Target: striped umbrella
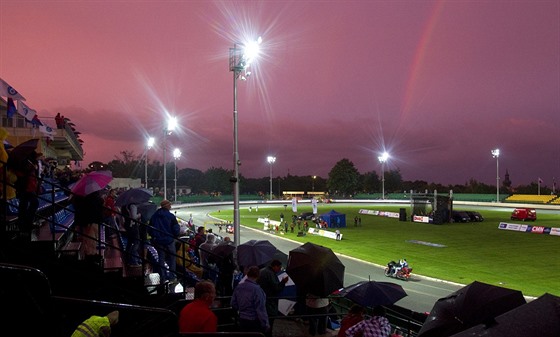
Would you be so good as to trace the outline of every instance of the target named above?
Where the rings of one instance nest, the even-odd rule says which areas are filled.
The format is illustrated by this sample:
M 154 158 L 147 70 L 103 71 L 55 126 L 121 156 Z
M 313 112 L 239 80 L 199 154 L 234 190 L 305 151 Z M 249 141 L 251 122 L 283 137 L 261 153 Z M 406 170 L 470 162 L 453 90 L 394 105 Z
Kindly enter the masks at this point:
M 81 196 L 85 196 L 103 189 L 112 181 L 112 172 L 107 170 L 103 171 L 93 171 L 86 174 L 79 179 L 76 183 L 71 186 L 71 192 L 77 195 Z

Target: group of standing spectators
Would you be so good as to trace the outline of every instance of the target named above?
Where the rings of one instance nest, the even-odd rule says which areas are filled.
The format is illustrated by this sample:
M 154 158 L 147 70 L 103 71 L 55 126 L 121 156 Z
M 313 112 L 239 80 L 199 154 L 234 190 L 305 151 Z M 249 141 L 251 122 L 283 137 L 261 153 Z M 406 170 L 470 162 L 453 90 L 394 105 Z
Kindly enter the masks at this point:
M 155 249 L 157 253 L 157 260 L 152 263 L 153 270 L 160 275 L 160 283 L 176 281 L 176 258 L 175 239 L 180 235 L 180 228 L 177 218 L 170 210 L 172 205 L 169 200 L 161 201 L 160 206 L 149 218 L 147 214 L 142 214 L 141 205 L 136 203 L 130 203 L 117 208 L 116 203 L 118 192 L 115 188 L 108 191 L 99 191 L 83 196 L 73 195 L 71 199 L 75 209 L 75 215 L 74 222 L 78 233 L 76 239 L 82 241 L 82 251 L 86 257 L 98 255 L 97 244 L 99 237 L 99 225 L 105 226 L 107 235 L 111 237 L 124 230 L 126 238 L 126 245 L 123 258 L 128 267 L 140 267 L 145 259 L 144 246 L 148 241 L 147 233 L 150 237 L 149 242 Z
M 278 297 L 288 281 L 288 275 L 279 280 L 278 275 L 282 268 L 282 263 L 278 260 L 274 260 L 269 264 L 261 269 L 257 266 L 251 266 L 245 269 L 244 277 L 233 289 L 230 302 L 231 307 L 236 311 L 239 331 L 246 332 L 259 332 L 271 337 L 274 317 L 278 315 Z M 181 333 L 198 332 L 217 332 L 217 320 L 211 309 L 216 294 L 215 283 L 209 280 L 202 280 L 195 285 L 195 299 L 181 310 L 179 317 L 179 328 Z M 192 314 L 196 311 L 200 314 Z M 202 244 L 199 249 L 203 248 Z
M 230 303 L 235 312 L 239 332 L 259 332 L 268 337 L 272 336 L 274 320 L 279 314 L 279 296 L 289 280 L 288 276 L 279 279 L 282 269 L 282 263 L 278 260 L 273 260 L 266 267 L 251 266 L 245 269 L 244 278 L 233 288 Z M 179 329 L 180 333 L 205 332 L 217 332 L 218 326 L 218 320 L 211 308 L 216 305 L 216 283 L 209 279 L 205 279 L 195 284 L 194 300 L 183 307 L 179 315 Z M 391 326 L 387 318 L 383 307 L 375 307 L 372 312 L 372 317 L 365 318 L 363 306 L 354 305 L 341 322 L 338 337 L 389 337 L 391 332 Z M 326 297 L 305 293 L 305 312 L 309 322 L 309 334 L 313 336 L 325 334 L 327 330 L 328 318 L 330 311 L 330 300 Z M 208 233 L 205 240 L 198 248 L 202 258 L 207 256 L 204 243 L 210 244 L 207 239 L 213 234 Z

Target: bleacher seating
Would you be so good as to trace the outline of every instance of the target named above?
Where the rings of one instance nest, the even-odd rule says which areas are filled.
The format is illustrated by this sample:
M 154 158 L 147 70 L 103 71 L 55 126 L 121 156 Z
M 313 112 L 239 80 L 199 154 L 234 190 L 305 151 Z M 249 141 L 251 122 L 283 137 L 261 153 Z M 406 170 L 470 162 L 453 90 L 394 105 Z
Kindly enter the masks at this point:
M 549 203 L 558 197 L 557 195 L 542 195 L 522 194 L 513 194 L 505 199 L 505 202 L 524 203 L 532 203 L 545 204 Z
M 44 193 L 38 196 L 39 205 L 37 211 L 41 211 L 49 207 L 54 203 L 59 203 L 63 201 L 68 199 L 68 197 L 64 191 L 57 191 L 53 193 L 51 192 Z M 13 198 L 7 201 L 8 205 L 8 215 L 18 215 L 19 199 L 17 198 Z
M 51 232 L 64 232 L 69 229 L 72 225 L 74 221 L 74 213 L 69 207 L 61 209 L 54 214 L 54 220 L 51 216 L 47 221 Z

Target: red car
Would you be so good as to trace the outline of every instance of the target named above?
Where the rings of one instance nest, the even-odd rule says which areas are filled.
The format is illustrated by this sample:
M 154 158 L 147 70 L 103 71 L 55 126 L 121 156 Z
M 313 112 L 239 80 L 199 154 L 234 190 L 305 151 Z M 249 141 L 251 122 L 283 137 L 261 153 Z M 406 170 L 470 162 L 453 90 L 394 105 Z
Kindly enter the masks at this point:
M 537 214 L 535 209 L 531 208 L 515 208 L 511 215 L 511 220 L 532 221 L 536 221 L 537 218 Z

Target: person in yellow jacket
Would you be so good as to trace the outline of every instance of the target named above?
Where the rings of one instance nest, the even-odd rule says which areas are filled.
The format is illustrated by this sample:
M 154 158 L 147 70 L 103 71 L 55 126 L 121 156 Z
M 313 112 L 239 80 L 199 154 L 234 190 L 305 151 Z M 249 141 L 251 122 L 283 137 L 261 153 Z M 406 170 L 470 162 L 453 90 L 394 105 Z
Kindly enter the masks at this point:
M 70 337 L 109 337 L 111 334 L 111 328 L 118 323 L 119 319 L 119 311 L 113 311 L 105 316 L 96 316 L 94 315 L 82 322 L 76 329 Z
M 202 279 L 203 271 L 202 267 L 196 264 L 189 252 L 188 244 L 180 243 L 177 251 L 177 255 L 176 260 L 177 266 L 181 266 L 187 269 L 195 274 L 198 278 Z
M 5 148 L 4 142 L 7 138 L 9 134 L 5 128 L 1 127 L 0 128 L 0 172 L 2 172 L 3 166 L 7 163 L 9 155 Z M 14 186 L 17 178 L 12 170 L 8 170 L 7 173 L 6 195 L 6 199 L 9 200 L 15 197 L 16 195 Z M 2 176 L 0 176 L 0 197 L 2 194 L 4 189 L 3 186 L 4 182 Z

